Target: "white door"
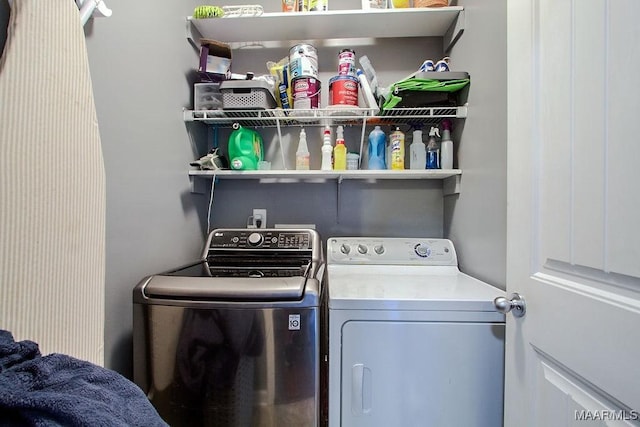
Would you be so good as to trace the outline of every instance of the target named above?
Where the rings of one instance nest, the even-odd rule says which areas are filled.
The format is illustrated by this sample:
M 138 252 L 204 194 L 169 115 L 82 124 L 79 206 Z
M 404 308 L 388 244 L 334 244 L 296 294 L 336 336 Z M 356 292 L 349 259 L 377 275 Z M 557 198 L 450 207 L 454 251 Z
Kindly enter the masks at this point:
M 506 353 L 505 426 L 640 425 L 640 24 L 640 0 L 516 0 L 508 2 L 508 114 L 508 234 L 507 291 L 523 294 L 527 304 L 526 316 L 519 318 L 507 314 Z

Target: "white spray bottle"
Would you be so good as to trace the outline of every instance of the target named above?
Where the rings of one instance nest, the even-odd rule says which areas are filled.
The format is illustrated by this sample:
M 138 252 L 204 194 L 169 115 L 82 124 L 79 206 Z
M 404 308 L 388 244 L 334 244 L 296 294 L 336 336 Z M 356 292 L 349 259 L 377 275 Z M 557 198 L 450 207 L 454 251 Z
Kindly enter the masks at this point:
M 366 105 L 366 107 L 373 110 L 372 114 L 378 114 L 379 110 L 378 104 L 376 100 L 370 85 L 365 74 L 361 69 L 357 69 L 356 72 L 360 85 Z
M 310 162 L 310 155 L 307 144 L 306 137 L 306 133 L 303 127 L 300 132 L 299 141 L 296 153 L 296 170 L 309 170 Z
M 321 170 L 332 170 L 332 160 L 333 148 L 331 142 L 331 138 L 330 131 L 329 127 L 326 127 L 323 134 L 323 144 L 321 148 L 322 155 Z

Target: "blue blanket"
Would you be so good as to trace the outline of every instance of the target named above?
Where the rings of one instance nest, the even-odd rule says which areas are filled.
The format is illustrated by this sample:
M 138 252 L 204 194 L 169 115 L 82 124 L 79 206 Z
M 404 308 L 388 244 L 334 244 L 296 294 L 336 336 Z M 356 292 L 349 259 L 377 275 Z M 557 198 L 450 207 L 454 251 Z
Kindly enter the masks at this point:
M 31 341 L 16 342 L 10 332 L 0 329 L 0 426 L 167 426 L 139 387 L 116 372 L 96 365 L 61 354 L 41 355 L 37 344 Z

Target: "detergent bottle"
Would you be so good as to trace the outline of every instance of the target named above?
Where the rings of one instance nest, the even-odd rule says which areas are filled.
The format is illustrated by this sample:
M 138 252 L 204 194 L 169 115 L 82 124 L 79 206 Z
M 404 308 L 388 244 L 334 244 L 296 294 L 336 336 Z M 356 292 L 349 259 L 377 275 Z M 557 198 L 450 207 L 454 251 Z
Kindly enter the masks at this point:
M 257 170 L 258 162 L 264 160 L 263 141 L 262 137 L 257 131 L 242 127 L 237 123 L 233 125 L 234 130 L 229 137 L 228 146 L 228 152 L 231 169 L 238 170 Z
M 386 136 L 379 126 L 375 126 L 374 130 L 371 131 L 368 138 L 369 145 L 368 146 L 368 169 L 373 170 L 377 170 L 386 169 L 385 156 L 386 146 Z
M 346 170 L 346 157 L 347 151 L 343 135 L 343 127 L 339 125 L 337 129 L 336 144 L 334 150 L 334 170 Z
M 442 169 L 453 169 L 453 142 L 451 138 L 451 120 L 445 119 L 442 123 L 443 130 L 440 151 L 441 158 L 440 165 Z
M 395 131 L 391 133 L 390 137 L 391 155 L 391 169 L 396 170 L 404 170 L 405 145 L 405 138 L 404 133 L 397 126 Z

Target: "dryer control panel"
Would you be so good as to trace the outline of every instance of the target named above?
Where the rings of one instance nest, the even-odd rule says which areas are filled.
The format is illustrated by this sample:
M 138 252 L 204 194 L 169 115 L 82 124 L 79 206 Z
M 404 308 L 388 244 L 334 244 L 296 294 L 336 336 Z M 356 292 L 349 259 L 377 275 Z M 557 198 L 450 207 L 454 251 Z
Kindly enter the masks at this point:
M 360 264 L 383 265 L 424 265 L 457 266 L 457 257 L 453 243 L 447 239 L 413 238 L 383 238 L 361 237 L 335 237 L 327 240 L 327 261 L 331 264 Z

